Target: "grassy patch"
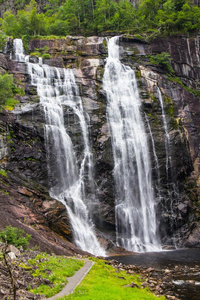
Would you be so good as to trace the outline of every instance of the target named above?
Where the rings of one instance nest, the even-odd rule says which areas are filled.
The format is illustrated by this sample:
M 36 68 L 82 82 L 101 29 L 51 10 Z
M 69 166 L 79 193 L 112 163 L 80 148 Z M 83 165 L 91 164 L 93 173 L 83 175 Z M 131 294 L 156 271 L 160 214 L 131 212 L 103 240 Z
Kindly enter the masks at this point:
M 52 286 L 44 285 L 46 284 L 41 284 L 38 288 L 34 289 L 30 287 L 29 291 L 37 295 L 37 293 L 47 295 L 45 296 L 50 297 L 61 291 L 64 286 L 66 285 L 67 281 L 67 277 L 73 276 L 77 270 L 78 270 L 83 266 L 84 262 L 79 260 L 58 256 L 51 256 L 44 253 L 41 254 L 37 255 L 35 259 L 30 259 L 28 262 L 28 266 L 32 266 L 33 270 L 31 272 L 34 277 L 40 276 L 41 278 L 45 278 L 49 280 L 52 284 Z
M 73 294 L 63 297 L 59 298 L 59 300 L 73 300 L 78 299 L 91 300 L 95 299 L 96 300 L 135 300 L 150 300 L 157 299 L 158 297 L 154 295 L 146 289 L 128 287 L 124 287 L 133 282 L 139 286 L 141 285 L 141 281 L 139 275 L 136 274 L 132 275 L 127 274 L 125 271 L 121 271 L 115 270 L 112 266 L 108 265 L 103 261 L 95 259 L 95 263 L 91 270 L 79 286 L 75 290 Z M 164 296 L 158 299 L 165 299 Z
M 39 35 L 35 35 L 37 36 L 32 36 L 32 39 L 48 40 L 62 39 L 66 39 L 66 36 L 54 35 L 49 35 L 45 36 Z

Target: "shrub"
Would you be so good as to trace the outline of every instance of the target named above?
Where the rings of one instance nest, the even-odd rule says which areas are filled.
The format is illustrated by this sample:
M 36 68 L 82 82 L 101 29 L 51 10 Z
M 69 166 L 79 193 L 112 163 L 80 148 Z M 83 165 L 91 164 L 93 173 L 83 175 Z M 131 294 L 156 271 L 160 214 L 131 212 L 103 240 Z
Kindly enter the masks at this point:
M 38 51 L 34 51 L 36 52 L 31 52 L 30 55 L 32 56 L 36 56 L 40 57 L 41 55 L 42 54 Z
M 171 73 L 174 73 L 174 71 L 171 65 L 171 59 L 170 54 L 166 53 L 167 52 L 163 52 L 154 56 L 149 56 L 149 59 L 152 64 L 158 65 L 163 68 L 167 71 Z
M 0 30 L 0 49 L 1 51 L 4 46 L 5 48 L 7 38 L 6 34 Z
M 16 85 L 14 83 L 13 75 L 5 73 L 6 74 L 1 75 L 0 73 L 0 106 L 1 106 L 5 109 L 9 110 L 13 110 L 15 105 L 16 104 L 20 102 L 14 98 L 15 95 L 19 95 L 21 96 L 25 94 L 24 90 Z
M 49 53 L 44 53 L 42 56 L 43 59 L 50 59 L 51 57 Z
M 25 249 L 26 249 L 29 243 L 29 241 L 31 237 L 31 235 L 26 234 L 24 231 L 24 230 L 16 228 L 17 227 L 7 226 L 6 229 L 2 230 L 0 233 L 0 240 L 2 240 L 2 242 L 6 242 L 15 246 L 18 248 L 22 247 L 21 246 Z
M 13 76 L 8 74 L 3 74 L 5 75 L 0 75 L 0 104 L 5 104 L 6 100 L 13 97 Z

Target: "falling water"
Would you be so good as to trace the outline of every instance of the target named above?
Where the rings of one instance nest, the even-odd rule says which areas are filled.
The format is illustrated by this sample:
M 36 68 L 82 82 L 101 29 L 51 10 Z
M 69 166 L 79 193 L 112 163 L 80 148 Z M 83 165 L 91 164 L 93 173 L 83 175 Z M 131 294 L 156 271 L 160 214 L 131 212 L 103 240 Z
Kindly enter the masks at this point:
M 166 160 L 166 168 L 167 180 L 169 176 L 169 168 L 171 164 L 171 159 L 169 153 L 170 138 L 168 129 L 166 117 L 164 107 L 162 95 L 160 90 L 158 87 L 158 93 L 160 105 L 161 106 L 162 116 L 163 123 L 165 135 L 165 144 Z
M 160 195 L 161 185 L 160 170 L 158 158 L 156 151 L 155 143 L 154 140 L 153 135 L 149 121 L 147 116 L 145 113 L 145 117 L 147 124 L 151 140 L 152 148 L 153 152 L 154 162 L 156 172 L 157 180 L 157 185 L 156 187 L 157 191 L 158 197 L 161 201 L 161 193 Z
M 142 118 L 140 112 L 140 102 L 135 75 L 132 69 L 122 64 L 119 59 L 119 54 L 118 37 L 113 37 L 108 42 L 108 56 L 106 64 L 103 82 L 104 88 L 107 94 L 107 114 L 111 132 L 114 161 L 114 172 L 116 191 L 115 207 L 116 223 L 116 235 L 117 243 L 129 250 L 136 251 L 154 251 L 160 249 L 159 239 L 157 235 L 156 217 L 154 195 L 152 185 L 150 160 L 147 139 Z
M 87 251 L 95 255 L 100 255 L 105 256 L 105 251 L 101 247 L 94 233 L 94 226 L 88 212 L 87 201 L 85 194 L 85 178 L 86 176 L 92 185 L 92 157 L 89 144 L 87 126 L 84 115 L 81 98 L 80 98 L 74 75 L 72 69 L 64 69 L 52 67 L 42 64 L 41 59 L 38 64 L 29 63 L 29 57 L 24 55 L 23 45 L 20 39 L 14 41 L 15 56 L 16 60 L 23 62 L 27 61 L 28 72 L 31 77 L 31 84 L 37 87 L 37 93 L 40 99 L 40 103 L 43 109 L 45 116 L 45 132 L 48 157 L 48 171 L 51 184 L 50 195 L 60 201 L 65 205 L 69 215 L 73 229 L 75 242 L 82 250 Z M 74 151 L 72 142 L 64 126 L 64 109 L 71 109 L 79 120 L 84 146 L 83 157 L 79 167 Z
M 158 86 L 157 91 L 158 89 L 158 95 L 161 108 L 163 125 L 165 134 L 165 146 L 166 160 L 166 164 L 165 169 L 166 167 L 167 187 L 167 199 L 165 196 L 165 203 L 163 203 L 165 212 L 169 212 L 168 213 L 171 217 L 170 223 L 171 233 L 174 237 L 174 242 L 172 237 L 171 241 L 173 243 L 176 247 L 176 240 L 180 237 L 180 233 L 175 231 L 175 229 L 173 229 L 177 227 L 178 214 L 175 211 L 175 207 L 178 206 L 179 201 L 180 197 L 179 191 L 178 184 L 175 177 L 173 173 L 173 167 L 170 152 L 170 138 L 165 111 L 163 100 L 163 98 L 160 90 Z

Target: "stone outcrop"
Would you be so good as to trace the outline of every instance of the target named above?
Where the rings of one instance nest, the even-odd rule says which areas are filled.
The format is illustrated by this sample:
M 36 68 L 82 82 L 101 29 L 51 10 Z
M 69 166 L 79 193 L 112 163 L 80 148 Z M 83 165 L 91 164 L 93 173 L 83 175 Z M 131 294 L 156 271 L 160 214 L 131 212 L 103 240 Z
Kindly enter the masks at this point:
M 199 114 L 200 110 L 199 101 L 193 90 L 198 88 L 199 74 L 198 61 L 199 37 L 188 39 L 184 37 L 161 39 L 149 43 L 130 37 L 120 37 L 121 55 L 123 62 L 136 69 L 142 104 L 142 109 L 146 116 L 151 127 L 160 169 L 160 187 L 157 183 L 158 177 L 155 166 L 155 160 L 152 153 L 152 161 L 154 184 L 156 193 L 161 236 L 163 242 L 169 244 L 172 236 L 181 245 L 183 236 L 185 243 L 193 238 L 192 246 L 199 246 L 195 241 L 196 231 L 192 235 L 192 231 L 199 222 L 198 216 L 199 206 L 197 195 L 199 182 Z M 9 59 L 9 55 L 0 54 L 0 65 L 1 71 L 8 71 L 14 74 L 15 79 L 25 91 L 25 95 L 18 98 L 20 102 L 12 112 L 2 111 L 0 126 L 1 131 L 0 140 L 1 168 L 6 168 L 9 179 L 3 179 L 9 185 L 9 196 L 3 182 L 2 188 L 5 198 L 10 200 L 5 204 L 9 211 L 9 202 L 13 203 L 10 193 L 14 193 L 18 195 L 15 199 L 15 216 L 21 215 L 20 222 L 25 228 L 36 225 L 41 228 L 50 228 L 58 234 L 72 241 L 72 234 L 69 222 L 64 206 L 57 201 L 49 197 L 48 192 L 49 185 L 43 127 L 44 119 L 35 87 L 31 86 L 25 63 L 17 63 Z M 115 241 L 114 189 L 112 148 L 110 135 L 106 117 L 106 100 L 105 93 L 102 88 L 102 80 L 107 52 L 105 39 L 101 37 L 69 37 L 59 40 L 31 40 L 29 46 L 30 52 L 34 52 L 35 48 L 49 53 L 51 58 L 43 60 L 47 64 L 58 67 L 73 68 L 82 98 L 84 110 L 87 117 L 94 162 L 96 192 L 100 205 L 100 211 L 94 212 L 93 217 L 98 229 L 99 237 L 103 240 L 109 240 Z M 82 145 L 82 140 L 80 136 L 80 126 L 72 112 L 66 108 L 65 115 L 66 129 L 72 140 L 77 157 L 81 157 Z M 147 55 L 153 55 L 165 51 L 170 53 L 176 77 L 181 77 L 182 85 L 168 76 L 165 70 L 158 66 L 150 64 Z M 161 109 L 158 98 L 158 87 L 162 93 L 170 137 L 170 150 L 171 163 L 168 175 L 166 173 L 165 137 Z M 150 148 L 153 148 L 147 123 L 146 125 Z M 112 247 L 109 243 L 105 242 L 106 247 Z M 30 211 L 24 215 L 24 210 Z M 33 61 L 38 59 L 32 56 Z M 5 216 L 4 225 L 7 222 Z

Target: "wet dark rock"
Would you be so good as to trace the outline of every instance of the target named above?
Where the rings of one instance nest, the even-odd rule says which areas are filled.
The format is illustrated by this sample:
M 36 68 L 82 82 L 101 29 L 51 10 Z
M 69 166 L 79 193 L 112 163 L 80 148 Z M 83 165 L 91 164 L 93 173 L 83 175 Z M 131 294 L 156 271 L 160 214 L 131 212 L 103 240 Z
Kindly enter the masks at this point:
M 188 238 L 186 242 L 185 243 L 186 247 L 200 247 L 200 225 L 198 224 L 197 223 L 194 229 L 193 229 Z
M 125 36 L 120 39 L 121 58 L 125 63 L 136 69 L 142 104 L 141 109 L 146 115 L 150 124 L 160 167 L 160 186 L 158 186 L 158 174 L 156 173 L 155 160 L 152 154 L 153 179 L 156 197 L 158 201 L 157 209 L 160 226 L 159 230 L 163 243 L 170 244 L 173 239 L 176 244 L 184 245 L 199 246 L 199 233 L 198 226 L 193 229 L 192 224 L 199 224 L 198 214 L 199 204 L 197 200 L 199 179 L 199 164 L 200 154 L 199 150 L 200 110 L 198 98 L 192 93 L 176 82 L 168 80 L 166 72 L 158 66 L 151 66 L 145 56 L 168 51 L 171 56 L 176 75 L 180 77 L 183 82 L 192 88 L 198 88 L 199 73 L 197 51 L 199 43 L 199 38 L 173 37 L 155 40 L 149 43 L 130 37 Z M 36 88 L 31 85 L 25 64 L 11 61 L 8 55 L 0 54 L 0 72 L 9 71 L 25 90 L 26 94 L 19 98 L 20 104 L 12 112 L 1 112 L 0 131 L 1 138 L 0 149 L 2 154 L 1 161 L 1 166 L 7 169 L 9 177 L 8 183 L 9 187 L 2 183 L 0 188 L 4 191 L 2 201 L 7 210 L 2 222 L 2 227 L 10 220 L 9 211 L 17 218 L 12 223 L 38 227 L 49 237 L 49 228 L 72 242 L 72 232 L 69 220 L 64 205 L 49 197 L 48 192 L 49 187 L 56 183 L 56 174 L 48 174 L 44 130 L 44 114 L 39 104 Z M 29 49 L 32 53 L 37 48 L 48 47 L 51 58 L 44 61 L 48 64 L 57 67 L 73 67 L 78 84 L 89 129 L 89 135 L 94 161 L 95 196 L 99 201 L 99 209 L 92 209 L 94 222 L 103 234 L 99 236 L 106 248 L 110 251 L 120 251 L 115 245 L 115 190 L 113 172 L 114 166 L 111 143 L 111 139 L 106 116 L 106 97 L 102 85 L 102 80 L 104 69 L 104 60 L 107 55 L 103 37 L 74 37 L 68 36 L 64 39 L 38 40 L 30 40 Z M 78 118 L 66 106 L 64 118 L 66 129 L 72 140 L 78 160 L 82 157 L 83 141 L 80 135 L 81 128 Z M 158 98 L 158 85 L 163 95 L 170 140 L 169 150 L 171 165 L 166 175 L 165 135 L 163 126 L 162 113 Z M 150 147 L 152 152 L 152 145 L 148 128 L 146 124 Z M 50 162 L 55 163 L 54 155 L 50 153 Z M 86 184 L 86 192 L 90 195 L 89 185 Z M 8 49 L 12 50 L 12 44 L 10 40 Z M 160 202 L 160 197 L 165 200 Z

